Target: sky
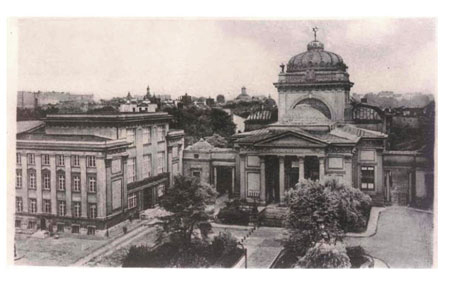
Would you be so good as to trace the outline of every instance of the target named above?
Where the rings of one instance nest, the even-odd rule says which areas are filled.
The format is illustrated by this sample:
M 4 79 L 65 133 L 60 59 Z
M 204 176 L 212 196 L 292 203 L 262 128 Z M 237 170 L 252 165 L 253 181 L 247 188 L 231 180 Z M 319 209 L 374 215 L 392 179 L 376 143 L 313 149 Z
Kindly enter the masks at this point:
M 398 93 L 420 92 L 435 94 L 437 86 L 436 20 L 426 18 L 414 19 L 377 18 L 344 20 L 315 20 L 161 19 L 133 18 L 60 18 L 56 19 L 36 18 L 21 18 L 17 25 L 18 90 L 33 91 L 60 91 L 78 93 L 94 94 L 96 99 L 124 96 L 129 92 L 133 95 L 144 95 L 147 87 L 158 94 L 170 94 L 174 99 L 186 93 L 195 96 L 213 97 L 223 93 L 228 100 L 238 96 L 241 86 L 246 86 L 248 95 L 270 95 L 277 99 L 277 90 L 272 84 L 277 81 L 281 63 L 287 63 L 291 57 L 305 51 L 307 43 L 313 39 L 312 27 L 318 26 L 317 39 L 325 45 L 325 49 L 341 55 L 349 68 L 350 80 L 355 83 L 351 92 L 361 93 L 391 91 Z

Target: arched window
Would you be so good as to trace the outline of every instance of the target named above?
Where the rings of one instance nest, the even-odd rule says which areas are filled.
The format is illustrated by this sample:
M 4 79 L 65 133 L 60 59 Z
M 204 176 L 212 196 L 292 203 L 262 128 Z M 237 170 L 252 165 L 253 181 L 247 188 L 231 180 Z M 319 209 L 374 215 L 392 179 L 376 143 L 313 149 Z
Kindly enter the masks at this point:
M 306 104 L 318 110 L 324 114 L 328 119 L 332 119 L 331 114 L 331 112 L 327 105 L 325 103 L 318 99 L 312 98 L 306 98 L 297 103 L 294 107 L 295 108 L 300 105 L 305 104 Z

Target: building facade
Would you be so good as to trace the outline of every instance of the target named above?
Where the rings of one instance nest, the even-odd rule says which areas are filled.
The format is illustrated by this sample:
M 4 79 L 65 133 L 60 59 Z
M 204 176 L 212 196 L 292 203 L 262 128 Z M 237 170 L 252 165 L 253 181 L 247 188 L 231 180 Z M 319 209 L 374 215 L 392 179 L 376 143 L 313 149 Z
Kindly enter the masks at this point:
M 72 211 L 77 194 L 73 194 L 73 184 L 80 183 L 81 211 L 82 217 L 89 213 L 90 203 L 96 203 L 97 215 L 87 216 L 88 221 L 78 225 L 71 215 L 66 215 L 66 228 L 79 225 L 81 229 L 104 230 L 116 223 L 155 205 L 166 187 L 170 186 L 172 175 L 182 172 L 182 155 L 184 147 L 184 131 L 169 131 L 169 122 L 172 116 L 162 112 L 149 113 L 89 114 L 68 114 L 48 115 L 45 119 L 45 127 L 37 133 L 17 134 L 17 150 L 22 162 L 17 168 L 17 181 L 21 176 L 24 190 L 17 190 L 18 197 L 22 197 L 22 207 L 17 203 L 17 209 L 30 208 L 30 203 L 37 207 L 32 213 L 18 210 L 16 215 L 20 217 L 24 213 L 40 222 L 39 225 L 58 222 L 59 199 L 55 199 L 55 195 L 66 199 L 67 212 Z M 44 168 L 41 161 L 43 153 L 38 151 L 33 144 L 36 139 L 41 139 L 43 145 L 49 145 L 44 154 L 49 168 Z M 98 189 L 93 194 L 89 194 L 91 179 Z M 38 194 L 38 185 L 43 188 L 44 184 L 48 193 Z M 118 158 L 110 158 L 111 151 L 120 156 L 120 164 Z M 49 174 L 43 175 L 42 170 L 48 170 Z M 35 188 L 36 194 L 28 195 Z M 77 159 L 76 167 L 71 159 Z M 50 176 L 50 187 L 46 184 Z M 111 214 L 116 214 L 113 222 Z M 90 176 L 95 174 L 96 181 Z M 35 196 L 31 202 L 30 196 Z M 53 198 L 47 199 L 48 194 Z M 23 183 L 25 179 L 30 183 Z M 43 210 L 49 206 L 50 210 Z M 37 211 L 38 207 L 42 212 Z M 79 172 L 79 176 L 74 172 Z

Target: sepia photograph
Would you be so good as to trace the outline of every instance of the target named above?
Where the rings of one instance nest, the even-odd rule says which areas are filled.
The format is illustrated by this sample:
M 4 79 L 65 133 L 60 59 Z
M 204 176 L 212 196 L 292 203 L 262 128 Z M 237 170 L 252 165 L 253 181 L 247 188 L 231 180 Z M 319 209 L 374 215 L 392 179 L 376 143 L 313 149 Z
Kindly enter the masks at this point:
M 8 128 L 9 151 L 7 193 L 13 205 L 8 208 L 10 262 L 13 266 L 147 268 L 302 269 L 365 269 L 436 268 L 437 166 L 436 162 L 437 48 L 437 19 L 430 17 L 321 19 L 309 18 L 225 18 L 15 17 L 8 19 L 8 58 L 14 68 L 8 68 Z

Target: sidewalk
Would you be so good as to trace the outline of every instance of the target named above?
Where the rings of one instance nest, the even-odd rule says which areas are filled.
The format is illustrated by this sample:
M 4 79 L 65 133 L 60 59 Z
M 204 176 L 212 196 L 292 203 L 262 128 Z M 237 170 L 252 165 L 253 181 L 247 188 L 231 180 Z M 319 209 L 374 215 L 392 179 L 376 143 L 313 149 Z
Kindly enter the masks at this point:
M 243 243 L 245 248 L 247 248 L 247 268 L 270 268 L 271 265 L 283 248 L 281 241 L 283 234 L 284 230 L 283 228 L 267 227 L 259 227 Z M 244 263 L 238 268 L 245 268 L 245 263 Z

